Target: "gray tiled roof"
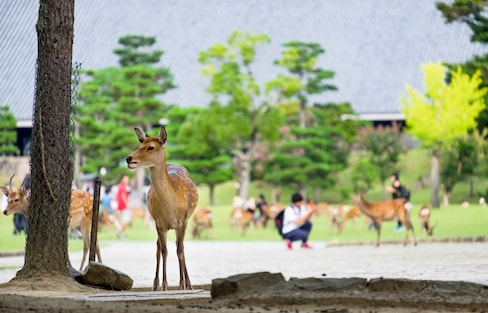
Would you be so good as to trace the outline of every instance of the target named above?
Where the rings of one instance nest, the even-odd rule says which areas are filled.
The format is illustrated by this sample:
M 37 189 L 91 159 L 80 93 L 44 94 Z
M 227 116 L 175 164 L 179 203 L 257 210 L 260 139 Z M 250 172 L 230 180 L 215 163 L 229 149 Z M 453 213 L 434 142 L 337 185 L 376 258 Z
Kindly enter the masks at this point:
M 340 90 L 322 95 L 320 101 L 350 101 L 357 113 L 399 113 L 401 106 L 400 97 L 407 83 L 422 89 L 424 79 L 419 65 L 426 62 L 442 60 L 450 62 L 465 61 L 474 54 L 484 53 L 488 49 L 469 43 L 469 30 L 462 24 L 445 24 L 435 6 L 435 0 L 267 0 L 141 0 L 133 1 L 111 0 L 76 0 L 75 15 L 74 62 L 80 62 L 83 68 L 100 68 L 117 65 L 117 57 L 112 53 L 119 37 L 129 34 L 140 34 L 158 37 L 157 48 L 165 51 L 161 62 L 163 66 L 169 66 L 179 87 L 163 97 L 166 102 L 185 106 L 206 104 L 210 97 L 205 93 L 206 81 L 199 76 L 198 52 L 216 43 L 225 41 L 233 29 L 246 29 L 253 33 L 267 33 L 273 42 L 259 50 L 254 72 L 262 83 L 271 78 L 279 71 L 271 62 L 280 56 L 282 43 L 292 40 L 319 42 L 327 51 L 320 60 L 320 66 L 337 72 L 333 82 Z M 35 25 L 37 21 L 38 0 L 2 0 L 0 4 L 0 104 L 9 104 L 18 121 L 31 121 L 37 49 Z

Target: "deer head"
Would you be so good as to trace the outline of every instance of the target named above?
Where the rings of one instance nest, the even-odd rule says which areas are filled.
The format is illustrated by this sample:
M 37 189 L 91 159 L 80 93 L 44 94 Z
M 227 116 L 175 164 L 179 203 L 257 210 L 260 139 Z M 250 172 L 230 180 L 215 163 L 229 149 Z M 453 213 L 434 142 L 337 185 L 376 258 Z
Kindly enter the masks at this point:
M 165 128 L 162 126 L 159 132 L 158 137 L 151 137 L 139 128 L 135 128 L 135 131 L 140 144 L 137 150 L 130 154 L 126 159 L 127 164 L 130 169 L 134 169 L 138 167 L 153 167 L 159 164 L 165 164 L 165 150 L 167 139 L 167 134 Z
M 3 193 L 7 198 L 7 205 L 3 212 L 5 216 L 17 213 L 21 213 L 28 216 L 28 204 L 29 206 L 28 191 L 24 185 L 26 178 L 19 188 L 12 188 L 12 180 L 15 174 L 10 177 L 8 188 L 7 186 L 1 187 Z

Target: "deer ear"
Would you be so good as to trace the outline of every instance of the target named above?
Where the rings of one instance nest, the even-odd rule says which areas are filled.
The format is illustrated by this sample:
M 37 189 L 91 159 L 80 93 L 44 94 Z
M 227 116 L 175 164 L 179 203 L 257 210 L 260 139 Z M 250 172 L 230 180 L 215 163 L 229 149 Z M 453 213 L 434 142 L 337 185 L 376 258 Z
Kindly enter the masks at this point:
M 20 186 L 20 193 L 22 196 L 26 196 L 27 192 L 27 189 L 26 188 L 22 186 L 21 188 Z
M 1 187 L 2 193 L 6 196 L 8 197 L 9 191 L 10 190 L 6 187 Z
M 134 128 L 135 132 L 140 143 L 141 143 L 148 137 L 145 133 L 144 131 L 139 128 L 135 127 L 137 128 Z
M 167 134 L 164 126 L 162 127 L 161 128 L 158 136 L 158 140 L 162 143 L 160 144 L 165 145 L 167 141 Z

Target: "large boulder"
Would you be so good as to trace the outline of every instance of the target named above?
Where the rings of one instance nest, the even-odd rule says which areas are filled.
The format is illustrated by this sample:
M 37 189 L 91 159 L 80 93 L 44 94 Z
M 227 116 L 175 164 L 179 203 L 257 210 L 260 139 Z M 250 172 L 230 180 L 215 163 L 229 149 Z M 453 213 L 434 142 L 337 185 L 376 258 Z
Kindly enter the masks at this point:
M 250 290 L 255 290 L 261 288 L 265 288 L 274 285 L 286 283 L 285 279 L 281 273 L 257 272 L 258 273 L 240 274 L 224 278 L 213 279 L 211 289 L 211 297 L 214 298 L 222 297 L 228 295 L 241 292 L 246 292 Z
M 131 288 L 133 284 L 133 280 L 127 275 L 115 269 L 109 267 L 101 263 L 95 262 L 90 262 L 83 272 L 82 271 L 81 282 L 86 285 L 95 286 L 106 289 L 115 290 L 127 290 Z

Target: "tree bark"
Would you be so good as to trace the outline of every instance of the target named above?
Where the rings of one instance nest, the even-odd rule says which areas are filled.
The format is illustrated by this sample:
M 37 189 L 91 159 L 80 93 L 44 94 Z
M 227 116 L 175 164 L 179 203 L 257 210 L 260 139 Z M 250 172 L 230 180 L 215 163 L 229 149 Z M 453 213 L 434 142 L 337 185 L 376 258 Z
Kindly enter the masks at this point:
M 439 193 L 440 182 L 439 175 L 439 153 L 438 149 L 434 148 L 433 148 L 432 152 L 431 175 L 431 206 L 434 208 L 439 208 L 440 206 Z
M 40 0 L 39 13 L 37 25 L 38 43 L 38 52 L 36 86 L 36 94 L 32 140 L 31 172 L 32 180 L 29 210 L 29 227 L 26 246 L 24 267 L 17 273 L 17 277 L 48 276 L 69 276 L 67 266 L 69 262 L 68 249 L 68 236 L 67 232 L 73 175 L 72 146 L 70 135 L 72 131 L 71 81 L 73 32 L 74 14 L 74 0 Z

